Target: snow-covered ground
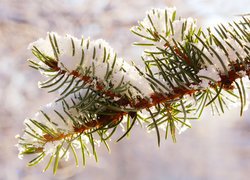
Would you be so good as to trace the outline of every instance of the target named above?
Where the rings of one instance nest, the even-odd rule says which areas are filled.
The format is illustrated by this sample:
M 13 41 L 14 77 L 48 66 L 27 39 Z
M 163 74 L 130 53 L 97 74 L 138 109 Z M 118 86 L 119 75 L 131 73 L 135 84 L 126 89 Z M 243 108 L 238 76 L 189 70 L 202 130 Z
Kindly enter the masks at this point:
M 23 120 L 27 117 L 32 116 L 40 106 L 49 102 L 55 96 L 37 88 L 37 81 L 41 78 L 37 72 L 28 67 L 26 59 L 31 57 L 31 52 L 27 50 L 28 43 L 45 36 L 47 31 L 55 31 L 62 35 L 71 34 L 78 37 L 90 35 L 92 39 L 101 38 L 107 40 L 120 56 L 137 61 L 141 53 L 140 48 L 129 46 L 132 42 L 136 41 L 136 37 L 128 30 L 145 16 L 145 11 L 153 7 L 176 6 L 178 15 L 191 16 L 197 19 L 201 26 L 211 26 L 223 21 L 233 19 L 236 15 L 250 12 L 249 0 L 240 0 L 236 1 L 224 0 L 146 0 L 140 1 L 126 0 L 52 0 L 48 1 L 40 0 L 0 0 L 0 99 L 1 103 L 0 114 L 0 179 L 6 180 L 26 179 L 24 180 L 57 179 L 108 179 L 112 180 L 139 179 L 145 180 L 178 179 L 210 179 L 233 179 L 248 180 L 250 175 L 250 120 L 248 115 L 250 111 L 246 111 L 244 117 L 239 118 L 239 110 L 235 109 L 228 111 L 220 117 L 213 117 L 207 112 L 200 121 L 192 122 L 193 128 L 178 136 L 177 144 L 172 143 L 171 139 L 162 142 L 160 148 L 157 147 L 157 140 L 154 133 L 148 134 L 144 129 L 134 128 L 129 140 L 125 139 L 118 143 L 111 143 L 111 155 L 103 148 L 99 148 L 99 164 L 95 163 L 93 159 L 89 159 L 85 168 L 75 168 L 74 163 L 61 164 L 57 175 L 53 176 L 51 171 L 42 174 L 42 166 L 31 168 L 26 167 L 25 160 L 19 160 L 17 156 L 18 151 L 14 146 L 17 142 L 14 135 L 21 133 Z

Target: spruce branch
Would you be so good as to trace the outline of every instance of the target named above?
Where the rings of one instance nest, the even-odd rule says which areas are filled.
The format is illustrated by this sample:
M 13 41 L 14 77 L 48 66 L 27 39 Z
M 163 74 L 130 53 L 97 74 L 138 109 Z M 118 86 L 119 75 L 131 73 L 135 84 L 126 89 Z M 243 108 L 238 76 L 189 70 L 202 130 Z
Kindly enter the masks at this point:
M 213 113 L 223 113 L 230 104 L 240 101 L 241 106 L 240 115 L 242 115 L 244 110 L 247 106 L 246 77 L 250 77 L 250 18 L 244 15 L 240 21 L 216 26 L 214 30 L 197 28 L 196 20 L 189 18 L 185 19 L 177 16 L 175 8 L 153 9 L 147 12 L 145 18 L 130 30 L 141 39 L 134 45 L 146 47 L 141 58 L 145 66 L 144 70 L 135 64 L 131 65 L 118 56 L 110 46 L 103 40 L 78 39 L 69 35 L 63 37 L 54 33 L 48 33 L 47 37 L 30 44 L 29 48 L 37 59 L 29 61 L 31 66 L 48 79 L 39 83 L 39 87 L 58 94 L 58 98 L 51 103 L 45 106 L 33 117 L 24 121 L 25 128 L 24 133 L 19 139 L 18 144 L 20 158 L 24 155 L 36 155 L 29 163 L 29 167 L 35 165 L 48 156 L 49 160 L 45 168 L 45 172 L 53 163 L 53 172 L 56 173 L 60 159 L 68 159 L 69 153 L 73 154 L 77 167 L 79 163 L 77 149 L 81 150 L 82 164 L 86 165 L 86 155 L 93 155 L 98 160 L 96 146 L 103 144 L 109 150 L 108 142 L 118 129 L 125 126 L 125 132 L 116 140 L 119 141 L 128 135 L 137 122 L 147 127 L 148 131 L 155 130 L 159 146 L 162 132 L 165 131 L 165 139 L 170 135 L 175 143 L 177 134 L 191 127 L 190 121 L 199 118 L 206 107 L 210 106 Z

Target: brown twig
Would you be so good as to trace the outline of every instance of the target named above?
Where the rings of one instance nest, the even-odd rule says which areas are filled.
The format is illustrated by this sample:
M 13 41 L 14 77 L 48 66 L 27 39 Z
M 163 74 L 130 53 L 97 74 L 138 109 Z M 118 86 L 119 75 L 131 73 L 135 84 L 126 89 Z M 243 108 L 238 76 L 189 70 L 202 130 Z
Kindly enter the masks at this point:
M 119 97 L 120 99 L 114 102 L 118 105 L 123 106 L 129 105 L 132 108 L 138 109 L 138 111 L 143 109 L 147 109 L 154 106 L 158 104 L 170 102 L 174 100 L 182 98 L 185 95 L 191 95 L 202 90 L 196 89 L 188 89 L 180 87 L 174 88 L 171 94 L 152 93 L 149 98 L 143 98 L 137 97 L 136 101 L 128 99 L 126 96 L 122 96 L 118 94 L 112 93 L 114 92 L 108 90 L 104 91 L 105 87 L 103 83 L 100 80 L 97 85 L 95 90 L 100 91 L 107 96 L 113 99 L 115 97 Z M 112 115 L 101 115 L 96 119 L 79 126 L 80 127 L 74 127 L 74 132 L 67 134 L 60 134 L 56 137 L 46 134 L 43 136 L 46 142 L 55 141 L 60 140 L 64 138 L 71 137 L 76 134 L 83 133 L 88 130 L 101 128 L 106 126 L 111 123 L 116 123 L 122 120 L 123 116 L 128 115 L 128 112 L 110 110 Z M 246 69 L 242 64 L 231 64 L 231 69 L 233 70 L 228 71 L 228 75 L 220 74 L 221 80 L 214 84 L 210 84 L 211 87 L 216 87 L 216 84 L 219 85 L 223 84 L 222 88 L 225 90 L 231 90 L 235 88 L 232 84 L 237 78 L 241 78 L 241 75 L 237 72 L 244 70 L 249 77 L 250 75 L 250 69 Z M 91 83 L 93 79 L 87 76 L 82 76 L 78 71 L 73 71 L 68 73 L 82 80 L 86 83 Z M 62 73 L 62 74 L 68 71 L 62 70 L 58 67 L 53 68 Z

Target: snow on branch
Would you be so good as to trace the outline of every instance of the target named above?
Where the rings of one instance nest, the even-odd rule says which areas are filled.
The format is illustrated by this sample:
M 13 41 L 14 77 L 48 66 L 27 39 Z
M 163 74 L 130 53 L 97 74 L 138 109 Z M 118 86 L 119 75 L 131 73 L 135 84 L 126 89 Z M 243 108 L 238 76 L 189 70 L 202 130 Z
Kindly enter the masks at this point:
M 145 47 L 141 58 L 145 67 L 140 67 L 135 64 L 131 65 L 118 56 L 110 45 L 102 39 L 92 40 L 83 38 L 79 39 L 69 35 L 61 36 L 54 32 L 48 33 L 45 39 L 40 39 L 30 44 L 28 48 L 36 56 L 35 60 L 29 59 L 30 66 L 46 77 L 45 81 L 38 83 L 39 87 L 58 94 L 58 98 L 54 101 L 41 108 L 35 116 L 24 121 L 25 128 L 23 136 L 18 136 L 19 157 L 26 155 L 36 155 L 29 163 L 30 166 L 36 165 L 46 157 L 50 157 L 44 171 L 52 165 L 55 174 L 58 167 L 59 160 L 63 159 L 67 160 L 71 152 L 78 166 L 78 154 L 76 150 L 80 149 L 83 164 L 85 165 L 86 155 L 94 155 L 97 162 L 96 146 L 103 144 L 109 149 L 108 142 L 119 128 L 125 132 L 116 140 L 119 141 L 128 135 L 137 122 L 146 127 L 148 131 L 155 131 L 159 144 L 162 137 L 161 133 L 164 132 L 166 139 L 170 133 L 174 143 L 176 139 L 176 132 L 180 133 L 191 126 L 190 121 L 199 118 L 206 107 L 210 106 L 213 113 L 223 113 L 227 107 L 240 101 L 241 115 L 248 105 L 246 87 L 249 82 L 248 78 L 250 74 L 250 22 L 249 17 L 245 16 L 239 21 L 217 26 L 213 31 L 209 28 L 204 30 L 196 25 L 196 19 L 178 17 L 175 8 L 166 8 L 164 9 L 152 9 L 146 12 L 146 17 L 130 30 L 140 38 L 136 45 Z

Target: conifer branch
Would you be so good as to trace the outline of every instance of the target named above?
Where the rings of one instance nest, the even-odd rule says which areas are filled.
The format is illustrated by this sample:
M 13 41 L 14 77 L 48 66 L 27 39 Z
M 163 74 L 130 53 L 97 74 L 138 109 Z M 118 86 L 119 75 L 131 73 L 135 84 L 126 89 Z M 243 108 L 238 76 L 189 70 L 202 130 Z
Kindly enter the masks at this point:
M 149 11 L 144 19 L 130 30 L 142 40 L 134 44 L 146 47 L 141 58 L 145 65 L 145 70 L 135 64 L 131 65 L 117 56 L 113 49 L 103 40 L 78 39 L 68 35 L 64 37 L 60 36 L 55 33 L 48 33 L 46 39 L 40 39 L 29 46 L 37 60 L 29 60 L 31 66 L 47 78 L 44 82 L 39 82 L 39 87 L 46 89 L 50 92 L 58 92 L 58 98 L 53 102 L 45 106 L 33 117 L 24 121 L 25 127 L 24 133 L 19 139 L 18 146 L 20 153 L 20 157 L 24 155 L 35 155 L 34 159 L 29 162 L 29 166 L 35 165 L 42 161 L 46 156 L 50 156 L 49 161 L 44 170 L 45 172 L 53 163 L 53 172 L 56 173 L 59 162 L 63 158 L 67 160 L 71 151 L 78 167 L 78 155 L 76 149 L 80 149 L 84 166 L 86 162 L 86 155 L 94 155 L 96 161 L 98 161 L 96 147 L 103 143 L 109 151 L 109 147 L 107 142 L 125 122 L 126 131 L 117 141 L 127 136 L 137 122 L 146 126 L 148 131 L 155 130 L 157 135 L 158 143 L 160 146 L 161 132 L 165 130 L 165 139 L 170 133 L 174 143 L 176 139 L 176 132 L 180 133 L 191 126 L 190 121 L 199 118 L 206 107 L 210 106 L 213 112 L 223 113 L 228 104 L 240 101 L 241 107 L 240 115 L 247 105 L 245 78 L 250 76 L 250 22 L 249 17 L 243 15 L 241 20 L 227 25 L 218 25 L 213 33 L 209 28 L 205 31 L 197 27 L 194 19 L 177 17 L 175 8 L 167 8 L 165 9 L 153 9 Z

